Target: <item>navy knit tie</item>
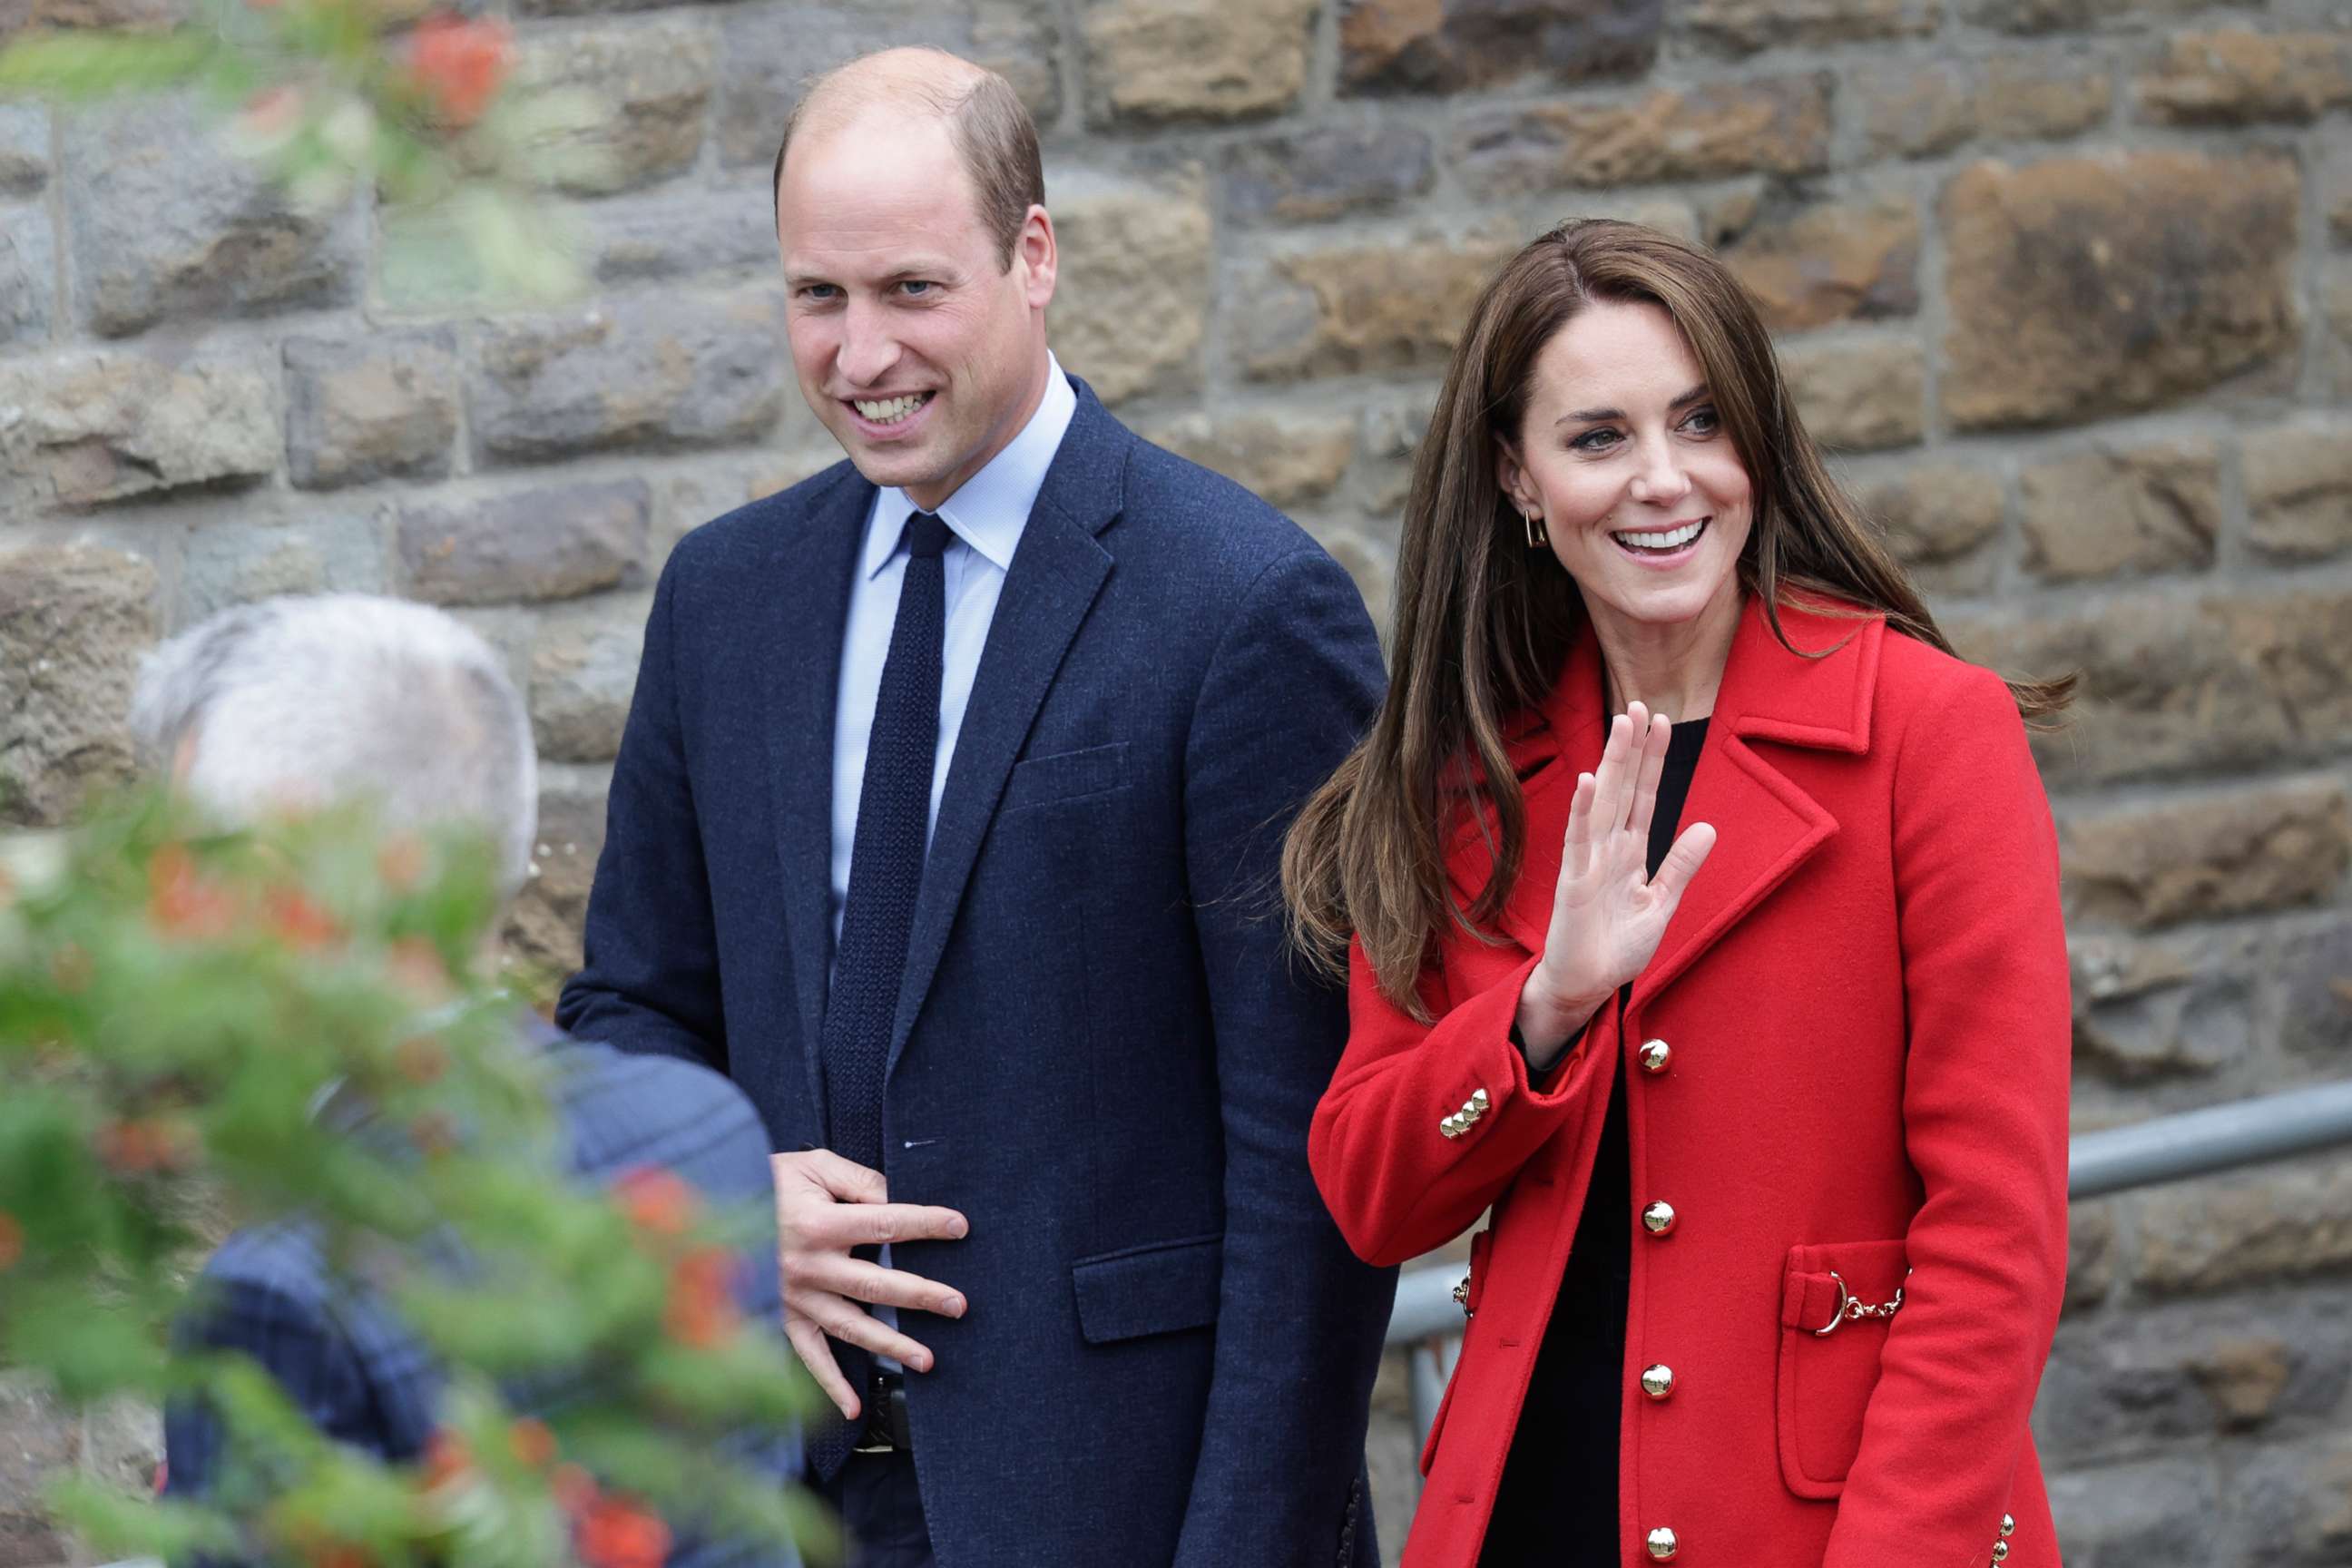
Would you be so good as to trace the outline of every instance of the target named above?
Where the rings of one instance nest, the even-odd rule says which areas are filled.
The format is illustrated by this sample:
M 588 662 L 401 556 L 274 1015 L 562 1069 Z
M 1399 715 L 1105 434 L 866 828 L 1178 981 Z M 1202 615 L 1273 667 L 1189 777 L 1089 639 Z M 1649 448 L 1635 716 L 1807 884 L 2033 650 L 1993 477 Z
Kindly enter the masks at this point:
M 827 1142 L 833 1152 L 874 1170 L 882 1170 L 882 1093 L 886 1063 L 926 853 L 929 803 L 940 721 L 944 610 L 943 550 L 950 532 L 939 517 L 917 511 L 906 525 L 908 552 L 893 632 L 882 675 L 863 777 L 843 924 L 821 1039 L 828 1116 Z
M 942 555 L 950 530 L 935 515 L 917 511 L 907 522 L 908 559 L 868 743 L 853 845 L 849 883 L 820 1044 L 826 1089 L 827 1145 L 834 1152 L 871 1169 L 883 1170 L 883 1089 L 888 1051 L 926 853 L 930 795 L 940 724 L 945 590 Z M 837 1426 L 811 1434 L 809 1457 L 819 1475 L 829 1479 L 844 1460 L 854 1435 Z M 835 1359 L 865 1401 L 869 1359 L 862 1350 L 835 1341 Z

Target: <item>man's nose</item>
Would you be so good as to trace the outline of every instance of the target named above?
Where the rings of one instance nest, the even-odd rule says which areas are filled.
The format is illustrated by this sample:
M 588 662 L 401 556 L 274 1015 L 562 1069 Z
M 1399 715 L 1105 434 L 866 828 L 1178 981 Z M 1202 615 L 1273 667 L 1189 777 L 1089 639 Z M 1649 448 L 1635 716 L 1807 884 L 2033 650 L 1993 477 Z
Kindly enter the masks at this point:
M 842 375 L 855 386 L 876 387 L 894 367 L 900 354 L 900 347 L 878 309 L 854 301 L 845 310 L 842 340 L 837 360 Z

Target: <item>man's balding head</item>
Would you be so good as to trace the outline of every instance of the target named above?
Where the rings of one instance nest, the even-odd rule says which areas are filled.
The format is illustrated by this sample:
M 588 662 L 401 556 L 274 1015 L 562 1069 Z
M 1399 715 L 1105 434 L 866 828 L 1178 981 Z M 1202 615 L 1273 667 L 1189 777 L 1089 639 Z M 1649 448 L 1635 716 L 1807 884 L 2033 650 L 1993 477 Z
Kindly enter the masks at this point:
M 785 161 L 796 139 L 813 142 L 838 133 L 869 112 L 883 110 L 944 121 L 972 185 L 975 210 L 996 243 L 1002 264 L 1008 267 L 1029 210 L 1045 199 L 1038 135 L 1033 118 L 1009 82 L 995 72 L 938 48 L 902 47 L 861 57 L 814 78 L 787 121 L 772 174 L 772 196 L 781 190 Z

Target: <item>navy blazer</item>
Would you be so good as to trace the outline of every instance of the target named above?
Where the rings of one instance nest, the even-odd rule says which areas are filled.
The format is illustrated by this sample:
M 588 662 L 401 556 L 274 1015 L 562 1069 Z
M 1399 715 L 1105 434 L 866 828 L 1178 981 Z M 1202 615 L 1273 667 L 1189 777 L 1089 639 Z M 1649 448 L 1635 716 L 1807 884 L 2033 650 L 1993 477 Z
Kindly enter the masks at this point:
M 1345 1043 L 1344 996 L 1310 977 L 1286 949 L 1276 871 L 1284 828 L 1369 722 L 1382 687 L 1379 648 L 1358 589 L 1321 547 L 1248 491 L 1135 437 L 1078 382 L 1078 407 L 1024 528 L 982 655 L 929 849 L 889 1058 L 883 1144 L 891 1199 L 964 1212 L 967 1238 L 898 1246 L 895 1262 L 966 1295 L 964 1319 L 906 1315 L 937 1367 L 908 1380 L 914 1452 L 934 1549 L 950 1566 L 1375 1563 L 1362 1458 L 1369 1399 L 1394 1281 L 1350 1255 L 1318 1197 L 1305 1162 L 1307 1122 Z M 826 1124 L 818 1045 L 829 964 L 830 794 L 835 687 L 851 574 L 877 490 L 846 463 L 688 534 L 659 579 L 586 922 L 586 966 L 565 988 L 558 1017 L 580 1036 L 720 1066 L 751 1094 L 779 1150 L 820 1147 Z
M 410 1462 L 420 1457 L 438 1422 L 443 1374 L 432 1353 L 375 1290 L 331 1270 L 315 1227 L 298 1220 L 237 1231 L 207 1263 L 195 1293 L 196 1308 L 179 1329 L 184 1345 L 245 1352 L 268 1370 L 321 1433 L 389 1461 Z M 681 1063 L 549 1039 L 558 1062 L 554 1089 L 570 1176 L 583 1184 L 603 1185 L 635 1166 L 658 1166 L 677 1173 L 715 1207 L 765 1218 L 766 1234 L 746 1246 L 737 1285 L 738 1304 L 751 1322 L 782 1324 L 774 1260 L 773 1188 L 766 1136 L 745 1096 L 719 1075 Z M 201 1402 L 173 1401 L 165 1412 L 166 1496 L 203 1497 L 218 1483 L 221 1436 L 216 1415 Z M 687 1542 L 669 1558 L 671 1568 L 795 1564 L 797 1554 Z M 798 1438 L 788 1435 L 761 1441 L 755 1460 L 784 1479 L 800 1474 Z

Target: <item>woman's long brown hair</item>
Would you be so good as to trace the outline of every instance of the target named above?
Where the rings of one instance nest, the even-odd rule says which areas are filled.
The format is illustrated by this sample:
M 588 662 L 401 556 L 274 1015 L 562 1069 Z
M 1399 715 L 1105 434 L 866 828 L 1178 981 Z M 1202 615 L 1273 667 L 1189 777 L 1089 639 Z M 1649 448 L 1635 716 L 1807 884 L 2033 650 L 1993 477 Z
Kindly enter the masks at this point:
M 1748 291 L 1710 254 L 1637 224 L 1584 219 L 1551 230 L 1512 257 L 1475 300 L 1416 458 L 1397 564 L 1390 689 L 1372 730 L 1305 806 L 1286 841 L 1281 873 L 1296 942 L 1320 968 L 1344 973 L 1349 936 L 1360 940 L 1384 996 L 1413 1017 L 1427 1018 L 1417 984 L 1436 935 L 1450 924 L 1482 940 L 1518 878 L 1527 837 L 1523 795 L 1503 747 L 1506 719 L 1542 702 L 1573 647 L 1584 616 L 1577 585 L 1549 552 L 1527 547 L 1523 521 L 1500 489 L 1495 458 L 1499 438 L 1518 438 L 1538 353 L 1584 306 L 1598 301 L 1649 302 L 1667 310 L 1699 362 L 1718 416 L 1751 479 L 1753 518 L 1738 574 L 1785 647 L 1779 607 L 1793 600 L 1885 616 L 1891 627 L 1949 652 L 1947 637 L 1855 504 L 1837 486 L 1794 409 L 1769 336 Z M 1494 874 L 1466 908 L 1448 889 L 1443 846 L 1451 826 L 1481 797 L 1493 813 Z M 2029 721 L 2054 716 L 2071 694 L 2073 679 L 2009 684 Z

